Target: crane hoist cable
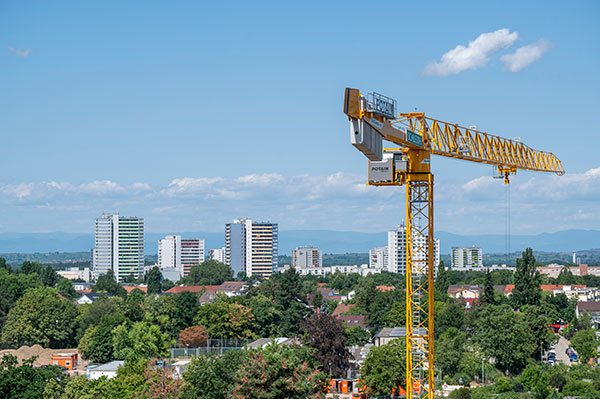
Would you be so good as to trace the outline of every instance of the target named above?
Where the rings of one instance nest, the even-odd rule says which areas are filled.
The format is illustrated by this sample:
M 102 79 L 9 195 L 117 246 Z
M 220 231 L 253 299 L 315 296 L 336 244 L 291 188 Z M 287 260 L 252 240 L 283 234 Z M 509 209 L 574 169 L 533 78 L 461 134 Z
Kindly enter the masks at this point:
M 408 399 L 419 398 L 434 399 L 434 359 L 433 286 L 435 269 L 434 264 L 433 211 L 434 177 L 431 171 L 431 155 L 437 155 L 494 165 L 505 183 L 509 184 L 509 177 L 520 169 L 561 174 L 565 173 L 560 160 L 551 153 L 535 150 L 525 145 L 519 140 L 512 140 L 482 132 L 473 127 L 468 128 L 428 117 L 422 112 L 396 113 L 396 100 L 378 93 L 361 94 L 358 89 L 345 88 L 343 111 L 349 119 L 351 143 L 368 158 L 368 184 L 376 186 L 406 186 L 406 346 L 406 391 Z M 388 141 L 399 147 L 383 149 L 383 140 Z

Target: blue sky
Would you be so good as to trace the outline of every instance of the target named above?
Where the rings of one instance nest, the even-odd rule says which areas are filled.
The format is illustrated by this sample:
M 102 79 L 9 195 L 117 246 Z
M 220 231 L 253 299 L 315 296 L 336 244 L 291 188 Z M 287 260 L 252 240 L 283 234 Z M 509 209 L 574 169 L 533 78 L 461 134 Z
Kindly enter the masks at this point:
M 282 229 L 330 229 L 375 232 L 394 228 L 404 215 L 403 189 L 365 187 L 366 160 L 348 141 L 348 123 L 341 110 L 344 86 L 380 92 L 397 99 L 399 111 L 422 111 L 432 116 L 507 137 L 520 137 L 529 146 L 557 154 L 568 173 L 562 177 L 522 172 L 510 184 L 513 233 L 549 232 L 571 228 L 600 229 L 600 137 L 597 120 L 600 103 L 600 3 L 594 1 L 568 2 L 378 2 L 370 8 L 362 2 L 151 2 L 4 1 L 0 3 L 0 129 L 2 148 L 0 183 L 0 232 L 90 232 L 95 218 L 105 210 L 145 217 L 148 231 L 221 231 L 225 222 L 240 216 L 277 221 Z M 436 229 L 467 234 L 504 232 L 504 185 L 492 177 L 491 167 L 437 157 L 432 164 L 436 179 Z

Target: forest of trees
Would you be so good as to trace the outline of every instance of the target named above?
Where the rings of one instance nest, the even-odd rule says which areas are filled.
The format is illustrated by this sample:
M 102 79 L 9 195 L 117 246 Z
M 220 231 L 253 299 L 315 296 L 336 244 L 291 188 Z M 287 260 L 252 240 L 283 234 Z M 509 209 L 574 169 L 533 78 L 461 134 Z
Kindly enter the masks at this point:
M 100 277 L 93 287 L 94 292 L 108 294 L 89 304 L 76 306 L 73 300 L 77 297 L 71 282 L 56 275 L 52 267 L 26 261 L 17 269 L 0 259 L 0 346 L 7 348 L 38 344 L 52 348 L 77 348 L 85 360 L 102 363 L 117 359 L 126 361 L 115 379 L 89 380 L 85 377 L 68 377 L 56 367 L 34 368 L 31 362 L 18 363 L 12 356 L 4 356 L 0 364 L 0 398 L 198 398 L 215 399 L 238 398 L 324 398 L 324 386 L 331 377 L 343 377 L 352 366 L 348 346 L 366 344 L 382 327 L 396 327 L 405 325 L 405 279 L 403 275 L 386 272 L 365 277 L 337 273 L 326 277 L 300 276 L 293 268 L 259 282 L 248 282 L 249 288 L 242 296 L 218 295 L 212 303 L 198 304 L 199 293 L 185 292 L 164 296 L 164 281 L 153 271 L 147 277 L 148 295 L 136 288 L 129 293 L 108 274 Z M 436 377 L 439 383 L 462 384 L 479 381 L 483 364 L 488 386 L 457 391 L 453 397 L 546 398 L 578 395 L 584 398 L 597 398 L 600 391 L 600 371 L 584 363 L 596 355 L 595 348 L 599 343 L 588 319 L 575 319 L 575 302 L 562 295 L 553 296 L 540 290 L 539 285 L 545 281 L 535 270 L 536 261 L 531 250 L 526 250 L 518 260 L 516 272 L 458 273 L 439 267 L 435 287 L 435 339 Z M 301 345 L 280 345 L 273 343 L 261 349 L 228 351 L 221 355 L 199 356 L 192 361 L 180 380 L 156 366 L 157 360 L 168 358 L 171 346 L 202 346 L 209 339 L 236 339 L 251 340 L 259 338 L 295 337 Z M 371 348 L 360 370 L 362 380 L 368 387 L 371 395 L 385 395 L 405 381 L 405 344 L 403 339 L 397 339 L 386 345 Z M 568 321 L 571 327 L 564 332 L 580 355 L 583 364 L 571 367 L 540 364 L 540 353 L 558 338 L 545 327 L 559 319 Z M 366 316 L 368 328 L 344 326 L 330 314 L 337 304 L 324 299 L 316 289 L 319 282 L 344 294 L 354 291 L 348 313 Z M 198 266 L 180 283 L 191 284 L 215 284 L 234 278 L 229 266 L 212 261 Z M 484 292 L 479 302 L 469 310 L 446 294 L 449 284 L 480 283 Z M 512 296 L 508 298 L 492 289 L 496 284 L 516 284 Z M 381 285 L 394 286 L 395 290 L 381 291 L 376 288 Z M 558 278 L 567 281 L 574 277 L 565 272 Z

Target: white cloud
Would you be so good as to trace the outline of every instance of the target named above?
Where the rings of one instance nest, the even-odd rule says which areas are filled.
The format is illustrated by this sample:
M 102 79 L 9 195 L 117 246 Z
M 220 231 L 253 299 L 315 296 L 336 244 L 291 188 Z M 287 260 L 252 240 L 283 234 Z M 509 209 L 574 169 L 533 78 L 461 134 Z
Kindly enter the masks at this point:
M 480 34 L 475 40 L 469 42 L 468 46 L 459 45 L 444 54 L 439 62 L 431 62 L 423 69 L 423 74 L 427 75 L 442 76 L 454 75 L 467 70 L 480 68 L 489 62 L 489 56 L 500 50 L 511 46 L 518 38 L 518 32 L 512 32 L 505 28 L 492 32 Z
M 31 48 L 21 49 L 10 47 L 9 48 L 9 53 L 21 57 L 26 57 L 30 54 L 32 50 Z
M 146 218 L 148 231 L 188 231 L 192 228 L 207 231 L 221 231 L 224 223 L 236 217 L 251 217 L 258 220 L 270 220 L 280 223 L 281 229 L 327 229 L 369 231 L 385 231 L 401 222 L 404 217 L 405 187 L 374 187 L 365 185 L 365 176 L 342 172 L 328 175 L 307 175 L 285 176 L 278 174 L 262 174 L 234 177 L 186 177 L 174 179 L 166 185 L 154 186 L 141 182 L 127 185 L 109 180 L 94 181 L 75 184 L 64 182 L 45 182 L 13 184 L 0 184 L 0 218 L 4 230 L 22 231 L 30 227 L 47 231 L 81 229 L 78 219 L 91 221 L 101 213 L 117 210 L 124 215 L 138 215 Z M 594 168 L 582 173 L 568 173 L 563 176 L 521 173 L 511 177 L 510 191 L 513 233 L 552 231 L 569 228 L 597 228 L 600 215 L 600 168 Z M 508 186 L 490 176 L 482 176 L 460 184 L 436 182 L 436 229 L 464 233 L 503 233 L 505 191 Z
M 126 190 L 124 187 L 114 182 L 107 180 L 102 181 L 94 181 L 77 186 L 73 187 L 74 191 L 96 195 L 102 195 L 114 193 L 122 193 Z
M 493 178 L 494 177 L 488 176 L 483 176 L 473 179 L 462 185 L 462 189 L 466 192 L 473 192 L 477 191 L 484 190 L 496 183 Z
M 501 60 L 507 69 L 508 69 L 512 72 L 518 72 L 541 58 L 543 54 L 551 48 L 551 43 L 543 39 L 541 39 L 536 43 L 518 48 L 514 53 L 502 55 Z

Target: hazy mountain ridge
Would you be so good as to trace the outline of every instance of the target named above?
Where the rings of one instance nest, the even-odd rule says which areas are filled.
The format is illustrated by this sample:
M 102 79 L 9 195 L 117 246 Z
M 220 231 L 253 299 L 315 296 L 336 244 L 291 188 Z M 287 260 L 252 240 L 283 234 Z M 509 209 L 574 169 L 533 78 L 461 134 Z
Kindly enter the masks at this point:
M 284 230 L 279 232 L 279 254 L 290 254 L 295 247 L 311 245 L 320 248 L 325 253 L 365 253 L 373 248 L 387 245 L 387 232 L 370 233 L 323 230 Z M 78 234 L 59 232 L 52 233 L 0 233 L 0 253 L 88 252 L 93 246 L 93 234 Z M 600 248 L 600 230 L 567 230 L 554 233 L 544 233 L 536 235 L 510 235 L 510 252 L 519 251 L 531 246 L 535 251 L 562 252 L 577 251 L 595 248 Z M 436 238 L 440 238 L 442 254 L 450 253 L 452 246 L 481 246 L 485 253 L 505 253 L 505 236 L 501 234 L 462 235 L 440 231 L 436 233 Z M 206 240 L 206 249 L 224 247 L 224 232 L 184 232 L 168 234 L 179 234 L 185 238 L 201 238 Z M 145 253 L 151 255 L 157 253 L 157 241 L 166 235 L 162 233 L 145 233 Z

